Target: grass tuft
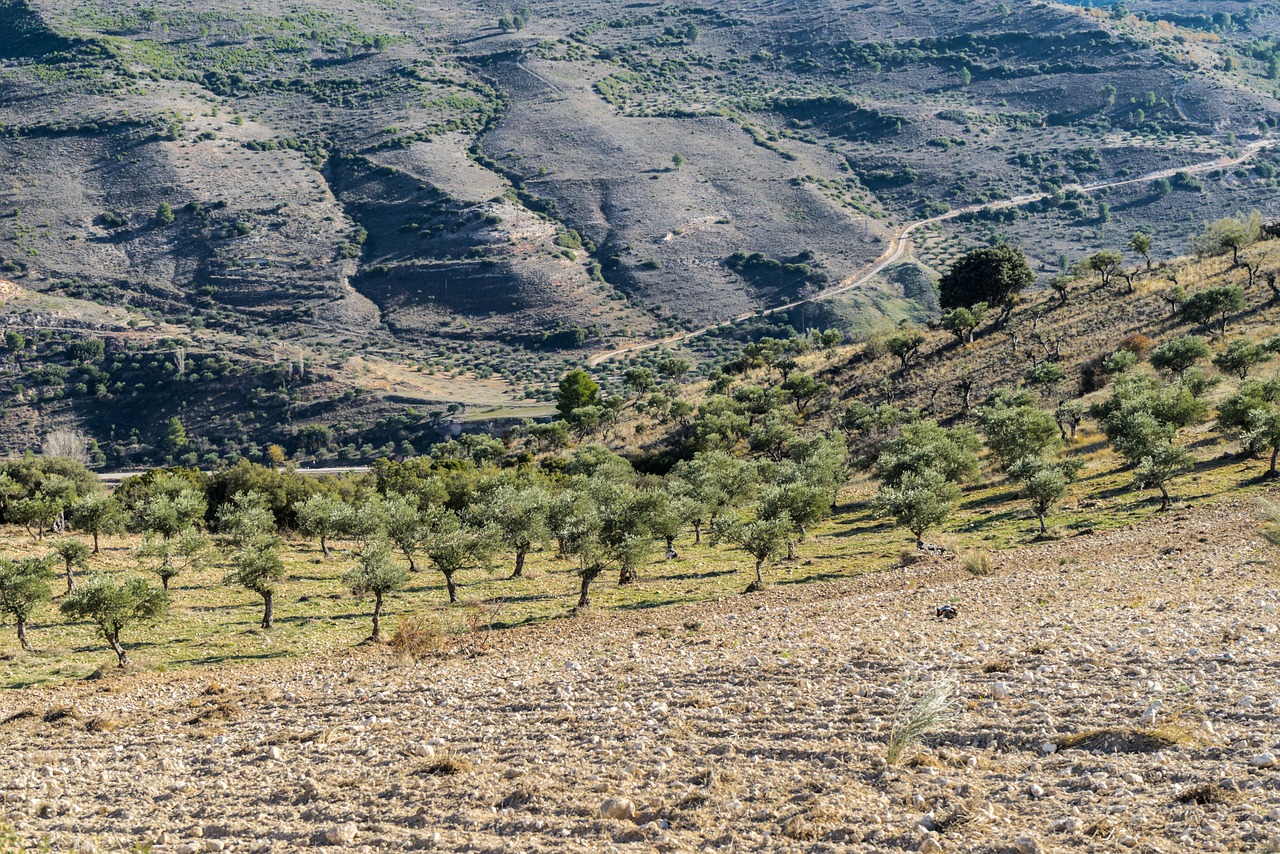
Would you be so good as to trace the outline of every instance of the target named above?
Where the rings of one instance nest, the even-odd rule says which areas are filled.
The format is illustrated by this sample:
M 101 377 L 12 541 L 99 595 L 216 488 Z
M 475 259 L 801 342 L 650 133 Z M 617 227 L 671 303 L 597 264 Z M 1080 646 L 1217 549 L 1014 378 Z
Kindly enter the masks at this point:
M 899 708 L 895 716 L 889 737 L 886 761 L 890 766 L 898 764 L 907 748 L 950 723 L 957 715 L 955 693 L 958 686 L 955 677 L 948 675 L 936 679 L 930 683 L 918 700 L 912 702 L 913 691 L 911 686 L 905 687 Z
M 960 557 L 961 565 L 971 575 L 977 577 L 986 577 L 991 575 L 994 569 L 991 553 L 983 549 L 974 549 L 961 552 Z
M 464 756 L 453 752 L 444 752 L 437 756 L 434 760 L 423 767 L 420 773 L 431 776 L 452 776 L 471 772 L 475 767 L 474 763 Z
M 1150 730 L 1119 727 L 1094 729 L 1063 736 L 1057 743 L 1058 750 L 1078 749 L 1091 752 L 1110 753 L 1148 753 L 1171 748 L 1183 743 L 1174 733 L 1155 729 Z
M 1176 802 L 1184 804 L 1215 805 L 1224 805 L 1236 802 L 1240 798 L 1237 794 L 1218 785 L 1209 783 L 1202 783 L 1185 790 L 1178 794 L 1175 798 Z
M 403 656 L 416 660 L 446 654 L 449 646 L 448 639 L 441 632 L 436 622 L 426 616 L 417 615 L 404 618 L 398 624 L 389 644 L 394 651 Z

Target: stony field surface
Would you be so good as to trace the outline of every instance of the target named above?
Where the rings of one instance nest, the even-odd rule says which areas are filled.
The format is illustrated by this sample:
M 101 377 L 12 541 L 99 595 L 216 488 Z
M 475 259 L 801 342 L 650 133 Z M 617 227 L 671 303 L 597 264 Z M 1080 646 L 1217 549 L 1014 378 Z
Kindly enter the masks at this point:
M 55 850 L 286 851 L 310 847 L 362 850 L 585 851 L 1280 851 L 1280 655 L 1277 651 L 1277 579 L 1248 502 L 1167 515 L 1139 526 L 1002 552 L 990 576 L 974 577 L 946 557 L 845 581 L 798 585 L 696 605 L 581 617 L 494 635 L 483 654 L 409 660 L 373 646 L 326 658 L 169 674 L 140 673 L 0 696 L 0 787 L 5 818 L 26 841 L 47 837 Z M 957 717 L 889 768 L 885 744 L 903 693 L 949 677 L 956 679 Z M 959 610 L 955 620 L 935 619 L 936 606 L 951 603 Z

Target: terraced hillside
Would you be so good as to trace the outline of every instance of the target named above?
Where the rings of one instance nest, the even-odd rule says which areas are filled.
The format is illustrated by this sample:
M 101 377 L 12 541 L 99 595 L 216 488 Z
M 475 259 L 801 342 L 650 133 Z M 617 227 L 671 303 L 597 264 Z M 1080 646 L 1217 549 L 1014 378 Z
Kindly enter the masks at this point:
M 1140 227 L 1152 230 L 1159 255 L 1178 253 L 1201 220 L 1271 203 L 1276 169 L 1268 152 L 1234 170 L 1088 195 L 1072 188 L 1212 159 L 1268 134 L 1275 123 L 1276 3 L 1248 3 L 1226 21 L 1165 0 L 1129 4 L 1130 15 L 1057 4 L 903 0 L 856 4 L 730 0 L 710 5 L 545 2 L 518 10 L 496 3 L 311 0 L 247 5 L 170 0 L 138 6 L 58 0 L 0 0 L 0 119 L 0 273 L 26 291 L 123 309 L 143 326 L 158 322 L 193 345 L 276 363 L 278 344 L 296 349 L 296 361 L 332 366 L 325 404 L 302 413 L 229 403 L 253 428 L 209 429 L 209 443 L 286 441 L 301 423 L 342 421 L 356 447 L 397 438 L 372 426 L 410 403 L 439 413 L 452 401 L 499 416 L 533 412 L 565 367 L 597 352 L 817 294 L 867 268 L 905 221 L 1030 192 L 1053 192 L 1045 203 L 951 219 L 916 241 L 916 271 L 870 282 L 843 299 L 831 321 L 866 330 L 870 318 L 928 313 L 930 278 L 970 244 L 1005 239 L 1023 244 L 1044 269 Z M 155 437 L 174 410 L 129 405 L 109 383 L 110 425 L 89 420 L 102 402 L 92 383 L 55 383 L 57 407 L 31 406 L 30 395 L 10 395 L 22 419 L 0 439 L 9 451 L 27 448 L 52 425 L 75 422 L 130 456 L 103 428 Z M 373 379 L 347 369 L 357 355 L 389 365 Z M 9 393 L 33 384 L 18 364 L 5 380 Z M 121 352 L 140 347 L 121 318 Z M 30 338 L 55 332 L 27 322 Z

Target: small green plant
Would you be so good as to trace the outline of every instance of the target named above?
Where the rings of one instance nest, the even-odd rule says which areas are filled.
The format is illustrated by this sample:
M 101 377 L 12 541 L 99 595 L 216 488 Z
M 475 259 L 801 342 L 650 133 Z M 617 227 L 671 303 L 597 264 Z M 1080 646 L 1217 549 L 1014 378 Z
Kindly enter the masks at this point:
M 914 686 L 909 684 L 904 688 L 901 701 L 895 715 L 889 737 L 886 760 L 889 765 L 896 765 L 901 760 L 906 749 L 950 723 L 957 715 L 955 696 L 957 682 L 951 675 L 944 675 L 932 681 L 917 700 L 913 702 Z
M 961 564 L 968 573 L 976 577 L 985 577 L 991 575 L 993 571 L 993 562 L 989 552 L 981 549 L 963 551 L 960 556 Z

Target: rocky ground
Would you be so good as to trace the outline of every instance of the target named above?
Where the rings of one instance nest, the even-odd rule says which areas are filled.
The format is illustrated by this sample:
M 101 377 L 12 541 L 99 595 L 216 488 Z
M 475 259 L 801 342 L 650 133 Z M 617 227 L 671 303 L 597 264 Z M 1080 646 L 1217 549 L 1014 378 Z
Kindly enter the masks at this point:
M 6 819 L 28 840 L 47 836 L 56 850 L 117 850 L 154 841 L 154 851 L 287 851 L 302 847 L 469 850 L 1146 851 L 1280 850 L 1278 590 L 1270 555 L 1255 534 L 1254 508 L 1244 503 L 1170 514 L 1144 526 L 1039 545 L 999 555 L 992 575 L 976 578 L 947 558 L 847 581 L 791 586 L 693 607 L 577 619 L 496 635 L 485 654 L 406 660 L 377 647 L 334 658 L 163 675 L 143 673 L 0 697 L 0 782 Z M 957 683 L 958 716 L 894 767 L 885 767 L 886 742 L 902 693 L 948 677 Z M 957 619 L 934 618 L 941 604 L 955 604 Z

